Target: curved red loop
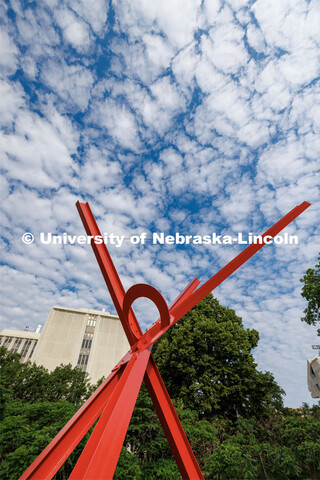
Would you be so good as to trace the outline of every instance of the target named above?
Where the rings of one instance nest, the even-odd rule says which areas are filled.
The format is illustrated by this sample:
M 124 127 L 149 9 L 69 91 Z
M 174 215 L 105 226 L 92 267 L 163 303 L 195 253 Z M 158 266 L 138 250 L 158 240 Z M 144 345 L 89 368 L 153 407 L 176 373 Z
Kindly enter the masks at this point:
M 170 322 L 170 315 L 168 307 L 166 302 L 164 298 L 158 290 L 150 285 L 146 284 L 136 284 L 129 288 L 124 297 L 123 304 L 123 313 L 125 317 L 129 320 L 129 311 L 132 304 L 136 299 L 143 297 L 150 299 L 155 304 L 158 309 L 160 315 L 161 327 L 162 328 L 169 326 Z M 137 337 L 134 331 L 131 332 L 138 338 Z

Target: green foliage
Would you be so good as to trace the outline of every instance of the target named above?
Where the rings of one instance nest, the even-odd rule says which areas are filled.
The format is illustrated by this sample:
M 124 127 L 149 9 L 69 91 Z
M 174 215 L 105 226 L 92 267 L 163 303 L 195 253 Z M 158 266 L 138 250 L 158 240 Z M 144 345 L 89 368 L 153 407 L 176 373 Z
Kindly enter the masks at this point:
M 0 435 L 1 454 L 0 479 L 16 480 L 59 431 L 72 416 L 76 411 L 76 407 L 70 403 L 65 401 L 51 402 L 39 402 L 31 404 L 17 400 L 13 400 L 7 404 L 5 417 L 2 423 Z
M 141 466 L 141 478 L 146 479 L 179 478 L 178 471 L 167 441 L 159 421 L 152 403 L 145 387 L 142 385 L 133 414 L 126 438 L 125 444 L 129 447 L 131 452 L 135 454 L 139 459 Z M 191 444 L 192 448 L 201 467 L 203 467 L 214 450 L 215 446 L 218 442 L 217 438 L 218 428 L 215 422 L 210 422 L 204 419 L 199 419 L 198 413 L 184 408 L 181 401 L 175 402 L 176 410 Z M 166 465 L 167 477 L 164 477 L 164 469 Z
M 139 461 L 136 455 L 128 452 L 126 448 L 122 447 L 121 454 L 119 458 L 118 464 L 114 476 L 114 480 L 124 480 L 122 479 L 131 480 L 138 480 L 142 478 L 141 475 L 142 475 Z
M 305 322 L 310 325 L 315 325 L 320 324 L 320 253 L 318 257 L 318 262 L 314 268 L 315 269 L 309 268 L 304 276 L 300 281 L 304 284 L 301 295 L 308 301 L 308 305 L 304 312 L 305 316 L 301 320 Z M 320 337 L 320 327 L 318 330 L 318 334 Z
M 158 366 L 170 394 L 174 398 L 180 398 L 183 402 L 184 406 L 196 411 L 204 418 L 212 418 L 217 415 L 231 419 L 235 421 L 239 415 L 246 416 L 264 416 L 272 408 L 281 408 L 283 391 L 276 383 L 270 373 L 263 373 L 258 371 L 251 351 L 258 345 L 259 335 L 255 329 L 245 329 L 240 318 L 232 310 L 224 307 L 210 294 L 163 336 L 156 344 L 154 354 Z
M 1 379 L 2 386 L 16 398 L 31 403 L 47 401 L 52 402 L 60 400 L 65 400 L 75 405 L 81 405 L 84 399 L 88 398 L 91 388 L 88 379 L 88 374 L 76 368 L 72 368 L 71 365 L 61 365 L 57 367 L 50 373 L 43 367 L 30 362 L 24 363 L 20 363 L 20 355 L 9 352 L 4 347 L 0 347 L 0 357 Z
M 320 479 L 320 406 L 304 407 L 297 411 L 282 408 L 281 391 L 270 373 L 258 372 L 251 351 L 258 343 L 258 332 L 243 327 L 241 320 L 233 311 L 220 306 L 217 300 L 209 296 L 180 322 L 160 341 L 155 353 L 159 367 L 168 386 L 177 412 L 206 480 L 301 480 Z M 0 348 L 1 379 L 0 400 L 2 425 L 0 435 L 0 480 L 16 480 L 65 424 L 94 389 L 88 382 L 86 374 L 70 366 L 61 366 L 50 373 L 45 369 L 30 363 L 22 364 L 19 356 Z M 178 480 L 180 475 L 147 390 L 143 385 L 139 394 L 128 431 L 115 474 L 115 480 Z M 54 480 L 67 480 L 88 437 L 89 432 L 57 473 Z
M 305 409 L 303 410 L 285 417 L 280 425 L 281 437 L 281 444 L 290 448 L 299 464 L 303 466 L 302 470 L 312 478 L 318 478 L 320 470 L 320 402 L 319 406 L 315 406 L 311 409 Z
M 176 480 L 180 478 L 179 470 L 173 458 L 167 459 L 169 458 L 160 458 L 155 462 L 148 462 L 144 463 L 143 468 L 141 479 L 146 480 L 151 480 L 149 479 L 158 480 Z
M 297 412 L 293 412 L 288 409 L 285 414 L 276 413 L 271 417 L 262 421 L 253 418 L 249 419 L 239 418 L 231 435 L 217 447 L 204 468 L 207 473 L 206 478 L 219 480 L 240 479 L 256 479 L 285 480 L 318 479 L 320 474 L 320 460 L 319 415 L 316 408 Z
M 301 476 L 301 467 L 294 451 L 285 445 L 275 445 L 268 443 L 263 443 L 259 445 L 259 451 L 261 458 L 263 455 L 264 470 L 268 472 L 268 476 L 275 480 L 279 478 L 284 479 L 294 479 L 298 480 Z
M 1 385 L 0 394 L 1 417 L 0 444 L 0 479 L 5 480 L 16 480 L 25 470 L 68 421 L 87 397 L 92 389 L 88 382 L 87 375 L 78 369 L 72 369 L 70 365 L 57 367 L 51 374 L 44 368 L 31 363 L 20 363 L 20 356 L 9 352 L 4 348 L 0 348 Z M 55 478 L 58 480 L 68 478 L 81 450 L 81 444 L 65 463 Z
M 215 449 L 218 444 L 218 433 L 219 427 L 216 422 L 199 418 L 198 412 L 193 411 L 177 406 L 176 410 L 183 426 L 184 430 L 188 437 L 195 455 L 201 468 L 203 469 L 208 459 Z
M 217 448 L 215 452 L 211 457 L 208 463 L 209 471 L 208 479 L 227 480 L 233 480 L 237 479 L 250 480 L 257 478 L 257 470 L 256 460 L 246 451 L 239 445 L 231 440 L 225 442 Z
M 133 414 L 126 438 L 125 443 L 132 453 L 127 455 L 131 455 L 131 462 L 139 460 L 140 468 L 140 479 L 151 480 L 149 479 L 170 480 L 174 480 L 179 478 L 179 471 L 173 458 L 167 441 L 164 434 L 150 398 L 145 387 L 142 385 Z M 118 475 L 119 480 L 128 477 Z

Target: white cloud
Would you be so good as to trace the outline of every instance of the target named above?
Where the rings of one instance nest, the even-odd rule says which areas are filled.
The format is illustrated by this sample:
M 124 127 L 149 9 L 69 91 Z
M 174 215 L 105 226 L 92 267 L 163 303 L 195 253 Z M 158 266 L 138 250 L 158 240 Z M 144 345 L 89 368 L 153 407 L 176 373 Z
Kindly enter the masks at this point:
M 319 31 L 318 27 L 320 18 L 320 9 L 317 1 L 295 0 L 284 0 L 280 2 L 276 0 L 258 0 L 253 4 L 252 9 L 268 44 L 275 48 L 280 48 L 290 53 L 301 48 L 315 48 L 315 42 L 319 42 Z
M 314 161 L 307 161 L 306 156 L 306 151 L 303 139 L 299 141 L 294 134 L 290 134 L 286 140 L 279 142 L 275 145 L 268 148 L 262 153 L 258 163 L 258 170 L 259 174 L 264 176 L 267 182 L 275 186 L 280 186 L 284 183 L 290 183 L 295 181 L 303 175 L 318 171 L 318 162 Z
M 143 42 L 146 49 L 146 53 L 148 61 L 152 64 L 153 69 L 160 72 L 162 70 L 168 67 L 170 64 L 174 51 L 166 39 L 161 36 L 147 33 L 143 37 Z
M 186 95 L 190 96 L 195 84 L 194 79 L 196 66 L 199 58 L 196 54 L 195 47 L 196 46 L 192 45 L 181 50 L 173 59 L 171 65 L 172 71 L 177 82 L 181 90 Z
M 25 75 L 33 80 L 37 78 L 39 71 L 36 61 L 33 58 L 29 57 L 23 57 L 25 58 L 21 58 L 21 67 L 23 70 Z
M 12 38 L 8 34 L 5 30 L 0 30 L 0 67 L 4 73 L 12 74 L 16 71 L 18 64 L 18 57 L 17 55 L 18 51 L 16 46 Z
M 202 37 L 202 49 L 215 66 L 221 71 L 228 74 L 237 72 L 245 65 L 249 58 L 243 42 L 244 32 L 241 28 L 232 22 L 228 11 L 224 11 L 221 15 L 226 22 L 227 23 L 222 23 L 217 27 L 210 30 L 210 37 Z
M 220 209 L 222 213 L 228 221 L 231 224 L 235 222 L 240 222 L 244 219 L 250 217 L 254 209 L 255 197 L 251 182 L 246 177 L 242 177 L 241 182 L 229 185 L 226 189 L 228 196 L 220 205 Z
M 125 64 L 125 70 L 129 78 L 137 79 L 141 82 L 148 84 L 152 82 L 169 68 L 172 59 L 173 49 L 167 39 L 163 38 L 159 35 L 151 35 L 147 32 L 132 43 L 128 43 L 120 39 L 112 43 L 112 50 L 122 62 L 120 63 L 113 59 L 112 65 L 115 73 L 122 72 Z
M 90 35 L 89 30 L 87 24 L 82 21 L 78 18 L 68 9 L 64 8 L 65 9 L 59 9 L 55 11 L 55 17 L 59 25 L 63 31 L 63 35 L 66 40 L 72 44 L 72 46 L 82 51 L 84 47 L 85 49 L 90 43 Z
M 2 126 L 11 124 L 16 116 L 19 109 L 24 103 L 24 93 L 21 87 L 17 84 L 12 82 L 8 82 L 0 79 L 0 123 Z
M 204 28 L 205 28 L 212 25 L 212 24 L 216 23 L 218 15 L 218 13 L 221 7 L 221 3 L 220 0 L 204 0 L 203 3 L 202 7 L 202 11 L 200 15 L 201 22 Z
M 152 2 L 145 0 L 139 0 L 133 3 L 124 0 L 120 0 L 115 6 L 118 21 L 121 28 L 126 30 L 134 38 L 140 37 L 141 32 L 148 32 L 152 29 L 167 36 L 170 42 L 174 46 L 180 48 L 192 41 L 197 19 L 198 9 L 200 5 L 200 0 L 177 0 L 173 2 L 169 0 L 156 0 Z
M 172 124 L 174 117 L 184 109 L 185 105 L 185 100 L 174 84 L 172 84 L 169 77 L 163 77 L 150 86 L 151 96 L 145 93 L 144 93 L 140 103 L 134 101 L 134 107 L 141 113 L 145 125 L 152 129 L 156 130 L 160 134 L 164 134 Z
M 297 128 L 299 134 L 304 134 L 308 132 L 312 132 L 315 134 L 320 134 L 320 110 L 319 106 L 320 100 L 320 88 L 315 85 L 312 87 L 307 89 L 294 97 L 293 99 L 289 116 L 289 124 L 291 128 Z
M 76 200 L 89 201 L 102 231 L 130 234 L 153 230 L 189 233 L 238 230 L 260 233 L 303 199 L 313 204 L 287 231 L 299 234 L 299 246 L 266 247 L 216 291 L 222 302 L 244 316 L 245 325 L 259 329 L 262 338 L 255 353 L 261 368 L 276 372 L 279 383 L 291 392 L 287 402 L 293 406 L 309 399 L 305 386 L 304 366 L 312 333 L 299 320 L 304 304 L 300 298 L 299 279 L 307 267 L 314 265 L 318 247 L 319 197 L 317 181 L 319 150 L 319 90 L 315 81 L 318 75 L 319 9 L 317 0 L 256 1 L 250 6 L 246 0 L 160 1 L 115 2 L 108 21 L 108 2 L 101 0 L 71 0 L 63 5 L 57 0 L 27 4 L 18 0 L 10 3 L 17 19 L 6 17 L 5 32 L 4 73 L 20 72 L 6 83 L 1 80 L 1 158 L 5 171 L 1 220 L 5 228 L 1 255 L 9 265 L 5 267 L 6 282 L 4 326 L 25 327 L 25 317 L 42 324 L 52 305 L 114 309 L 91 251 L 88 246 L 25 246 L 19 238 L 26 229 L 38 234 L 42 230 L 84 233 L 74 205 Z M 136 282 L 149 282 L 158 287 L 166 298 L 172 299 L 196 273 L 206 279 L 240 251 L 240 247 L 190 247 L 132 246 L 127 240 L 121 249 L 109 246 L 126 288 Z M 146 303 L 137 307 L 142 324 L 147 327 L 153 314 Z M 280 362 L 292 375 L 287 379 L 278 368 Z
M 85 155 L 83 164 L 79 168 L 78 176 L 74 178 L 72 183 L 83 194 L 88 193 L 92 195 L 109 187 L 115 186 L 122 181 L 122 171 L 119 162 L 110 159 L 108 154 L 102 149 L 99 149 L 91 145 Z
M 27 48 L 28 55 L 38 59 L 42 58 L 46 55 L 54 55 L 54 48 L 60 44 L 60 37 L 54 27 L 51 14 L 43 9 L 34 9 L 31 7 L 23 10 L 17 1 L 14 6 L 17 17 L 16 23 L 19 35 L 19 43 Z
M 256 25 L 250 24 L 247 29 L 247 38 L 250 45 L 253 48 L 258 52 L 263 52 L 261 51 L 265 50 L 266 45 L 265 42 L 264 37 L 261 31 Z
M 110 136 L 124 148 L 130 149 L 135 151 L 139 150 L 141 145 L 139 137 L 139 133 L 135 117 L 125 105 L 117 104 L 114 100 L 108 99 L 94 106 L 94 110 L 92 110 L 91 115 L 92 121 L 99 124 L 107 129 Z
M 80 110 L 84 110 L 87 108 L 91 95 L 91 87 L 92 89 L 94 79 L 92 73 L 86 68 L 80 64 L 72 65 L 68 65 L 64 62 L 51 59 L 43 65 L 41 71 L 41 78 L 44 83 L 56 93 L 68 104 L 77 106 Z
M 258 147 L 263 144 L 268 142 L 270 137 L 269 132 L 269 128 L 268 123 L 264 124 L 258 121 L 251 121 L 246 124 L 238 131 L 237 135 L 240 141 L 243 142 L 252 147 Z
M 301 49 L 290 55 L 286 55 L 281 58 L 278 63 L 278 67 L 280 71 L 284 76 L 284 77 L 289 84 L 296 88 L 303 85 L 308 84 L 320 74 L 320 60 L 316 50 L 312 49 L 309 50 Z
M 217 91 L 224 86 L 225 86 L 226 82 L 225 75 L 219 72 L 218 71 L 207 58 L 205 53 L 198 62 L 195 69 L 195 73 L 197 81 L 197 83 L 203 92 L 209 93 Z
M 32 187 L 43 188 L 49 187 L 50 188 L 57 187 L 61 182 L 71 178 L 73 174 L 73 170 L 71 154 L 74 150 L 76 146 L 77 135 L 73 131 L 70 123 L 56 112 L 53 111 L 47 120 L 34 113 L 24 110 L 20 110 L 17 114 L 13 131 L 0 133 L 0 150 L 3 156 L 3 163 L 2 167 L 7 171 L 7 176 L 12 180 L 18 180 Z
M 106 24 L 108 9 L 108 4 L 106 0 L 70 0 L 69 3 L 71 8 L 75 11 L 88 23 L 96 34 L 101 34 Z

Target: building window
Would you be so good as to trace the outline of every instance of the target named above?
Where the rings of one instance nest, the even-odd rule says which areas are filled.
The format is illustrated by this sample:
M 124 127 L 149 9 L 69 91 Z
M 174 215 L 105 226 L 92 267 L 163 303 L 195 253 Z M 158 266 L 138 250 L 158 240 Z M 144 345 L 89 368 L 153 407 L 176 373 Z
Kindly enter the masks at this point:
M 96 325 L 96 317 L 92 315 L 89 315 L 89 317 L 87 321 L 87 326 L 90 327 L 95 327 Z
M 17 338 L 15 341 L 15 342 L 12 349 L 12 353 L 16 353 L 18 350 L 22 342 L 22 339 Z
M 84 349 L 90 349 L 92 344 L 92 340 L 90 339 L 88 339 L 84 338 L 82 344 L 81 348 Z
M 88 362 L 89 355 L 87 354 L 80 354 L 78 359 L 77 366 L 79 368 L 83 371 L 86 371 L 87 366 Z
M 3 346 L 6 347 L 8 347 L 10 344 L 12 340 L 12 338 L 10 337 L 6 337 L 4 340 Z
M 37 342 L 38 341 L 35 341 L 32 347 L 32 349 L 29 356 L 29 358 L 30 360 L 34 352 Z
M 29 349 L 31 345 L 31 340 L 26 340 L 22 348 L 21 353 L 22 357 L 25 357 L 26 356 Z
M 77 367 L 86 372 L 90 351 L 92 346 L 92 342 L 96 325 L 97 320 L 97 316 L 89 314 L 86 326 L 81 346 L 77 363 Z

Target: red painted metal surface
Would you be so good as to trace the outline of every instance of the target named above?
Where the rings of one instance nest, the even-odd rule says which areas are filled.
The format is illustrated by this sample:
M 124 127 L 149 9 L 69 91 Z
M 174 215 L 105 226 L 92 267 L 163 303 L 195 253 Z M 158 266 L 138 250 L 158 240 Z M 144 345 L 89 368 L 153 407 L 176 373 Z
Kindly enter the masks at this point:
M 151 355 L 144 380 L 165 434 L 183 479 L 204 479 L 201 471 L 185 433 L 182 426 L 171 400 L 158 369 L 152 356 Z
M 171 315 L 175 318 L 175 322 L 189 311 L 226 279 L 263 247 L 265 244 L 251 244 L 203 285 L 198 288 L 190 297 L 173 309 Z M 273 238 L 294 220 L 311 205 L 307 202 L 303 202 L 302 204 L 296 207 L 283 217 L 263 234 L 262 233 L 262 238 L 269 236 Z
M 136 318 L 132 310 L 130 309 L 129 318 L 124 317 L 122 308 L 125 291 L 121 282 L 110 255 L 105 244 L 96 244 L 92 242 L 91 245 L 101 270 L 114 304 L 130 345 L 134 344 L 137 337 L 140 337 L 142 333 Z M 102 236 L 90 208 L 89 204 L 77 202 L 76 205 L 87 234 L 87 235 L 98 236 Z
M 217 273 L 184 300 L 170 308 L 170 315 L 173 319 L 167 328 L 161 329 L 159 319 L 148 331 L 148 341 L 143 343 L 143 336 L 140 340 L 146 349 L 150 344 L 154 344 L 165 332 L 169 328 L 188 312 L 204 298 L 225 280 L 264 246 L 266 244 L 251 244 L 225 266 Z M 263 239 L 267 236 L 273 237 L 280 233 L 280 232 L 311 205 L 307 202 L 303 202 L 302 204 L 294 208 L 286 215 L 263 234 L 262 235 Z
M 129 342 L 132 348 L 115 367 L 106 380 L 38 457 L 20 478 L 20 480 L 47 480 L 51 479 L 85 434 L 101 414 L 101 416 L 70 478 L 74 480 L 78 479 L 95 480 L 111 479 L 115 469 L 143 377 L 183 479 L 196 480 L 203 480 L 203 476 L 153 358 L 150 354 L 152 346 L 165 332 L 169 328 L 251 257 L 265 245 L 253 244 L 249 246 L 198 289 L 199 280 L 195 277 L 168 308 L 164 299 L 154 287 L 141 284 L 135 285 L 125 292 L 106 246 L 92 242 L 92 247 Z M 152 299 L 159 311 L 161 317 L 143 334 L 131 307 L 132 303 L 142 296 Z M 273 237 L 311 205 L 305 202 L 292 210 L 261 236 Z M 77 207 L 88 236 L 102 236 L 88 204 L 77 203 Z
M 108 377 L 70 420 L 23 474 L 19 480 L 50 480 L 56 473 L 84 436 L 101 414 L 121 376 L 124 366 L 112 372 Z
M 151 349 L 135 354 L 133 354 L 113 392 L 98 422 L 69 479 L 72 480 L 99 480 L 112 479 L 129 424 L 136 401 L 147 366 L 150 355 Z
M 150 299 L 157 307 L 160 314 L 160 328 L 164 328 L 170 326 L 170 315 L 168 307 L 166 301 L 158 290 L 151 286 L 146 284 L 136 284 L 129 288 L 125 295 L 123 302 L 123 312 L 126 318 L 127 317 L 131 306 L 134 301 L 139 298 L 144 297 Z

